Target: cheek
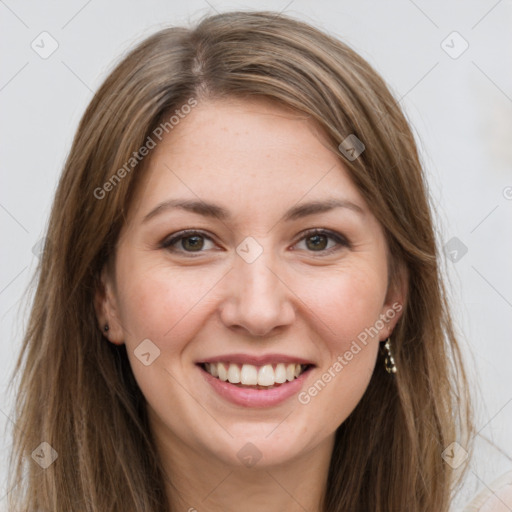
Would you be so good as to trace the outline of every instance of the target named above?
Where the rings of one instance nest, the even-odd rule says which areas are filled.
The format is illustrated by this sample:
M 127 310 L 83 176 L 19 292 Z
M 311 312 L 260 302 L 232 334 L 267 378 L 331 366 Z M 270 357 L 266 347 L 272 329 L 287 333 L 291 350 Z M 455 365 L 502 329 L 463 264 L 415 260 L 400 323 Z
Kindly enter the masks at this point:
M 313 314 L 319 319 L 319 327 L 323 327 L 322 331 L 329 346 L 337 350 L 342 350 L 352 340 L 356 338 L 359 334 L 375 324 L 378 319 L 384 303 L 387 289 L 385 277 L 376 269 L 367 267 L 340 270 L 316 276 L 308 282 L 303 283 L 302 289 Z
M 316 279 L 314 287 L 310 287 L 309 298 L 312 316 L 317 317 L 318 346 L 322 352 L 322 363 L 320 368 L 316 369 L 314 377 L 298 398 L 300 403 L 309 409 L 308 416 L 322 418 L 323 429 L 328 432 L 336 428 L 349 416 L 361 399 L 370 381 L 377 357 L 379 336 L 375 326 L 379 318 L 386 293 L 386 278 L 378 272 L 367 267 L 359 272 L 354 268 L 345 272 L 331 273 L 328 278 Z
M 190 269 L 178 271 L 163 265 L 139 266 L 139 272 L 134 272 L 135 264 L 124 268 L 120 266 L 120 271 L 125 272 L 126 280 L 119 280 L 118 290 L 121 301 L 120 315 L 125 335 L 125 343 L 135 379 L 150 404 L 157 410 L 165 410 L 169 407 L 182 410 L 190 399 L 189 394 L 171 393 L 162 393 L 163 389 L 180 389 L 174 377 L 179 373 L 182 359 L 181 354 L 202 327 L 208 302 L 208 291 L 212 289 L 222 275 L 212 271 L 207 275 Z M 137 355 L 150 351 L 150 364 L 146 366 Z M 150 344 L 143 352 L 139 349 L 143 340 L 150 340 L 157 348 Z
M 200 324 L 198 317 L 202 309 L 208 302 L 208 294 L 222 278 L 222 272 L 212 271 L 206 272 L 196 269 L 175 270 L 163 265 L 156 265 L 149 268 L 140 267 L 140 271 L 134 272 L 138 265 L 130 265 L 131 273 L 121 267 L 120 272 L 124 272 L 126 279 L 120 280 L 119 295 L 121 301 L 120 316 L 127 335 L 125 341 L 127 345 L 132 345 L 145 338 L 154 339 L 156 343 L 169 349 L 178 349 L 177 340 L 188 338 Z M 171 345 L 168 340 L 174 340 Z

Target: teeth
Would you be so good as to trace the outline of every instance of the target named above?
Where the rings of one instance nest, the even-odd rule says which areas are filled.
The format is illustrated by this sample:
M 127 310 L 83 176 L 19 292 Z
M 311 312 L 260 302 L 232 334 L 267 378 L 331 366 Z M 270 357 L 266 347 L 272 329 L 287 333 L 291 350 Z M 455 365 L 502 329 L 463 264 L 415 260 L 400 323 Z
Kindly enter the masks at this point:
M 268 387 L 294 380 L 295 378 L 299 377 L 306 367 L 304 365 L 291 363 L 287 364 L 283 363 L 279 363 L 275 366 L 268 364 L 260 367 L 250 364 L 246 364 L 240 365 L 232 363 L 221 363 L 205 363 L 204 368 L 214 377 L 216 377 L 223 381 L 227 381 L 233 384 L 238 384 L 248 386 L 261 386 Z
M 210 372 L 212 376 L 217 377 L 219 376 L 218 370 L 218 366 L 214 364 L 208 364 L 207 367 L 208 367 L 208 371 Z
M 286 382 L 287 378 L 286 377 L 286 368 L 285 364 L 281 363 L 280 363 L 276 365 L 275 374 L 275 382 L 278 383 L 282 383 Z
M 228 377 L 227 370 L 224 364 L 222 363 L 214 364 L 216 363 L 211 363 L 209 366 L 210 370 L 210 372 L 214 377 L 214 372 L 211 371 L 211 367 L 217 366 L 217 368 L 218 378 L 223 381 L 227 381 Z
M 255 366 L 247 364 L 243 364 L 241 372 L 241 383 L 244 385 L 254 385 L 258 384 L 258 370 Z
M 270 386 L 275 384 L 275 378 L 273 366 L 268 364 L 263 366 L 259 369 L 258 376 L 258 385 L 263 386 Z
M 227 378 L 229 382 L 234 384 L 242 382 L 241 381 L 241 373 L 239 368 L 238 365 L 234 364 L 230 364 L 228 370 L 227 374 Z

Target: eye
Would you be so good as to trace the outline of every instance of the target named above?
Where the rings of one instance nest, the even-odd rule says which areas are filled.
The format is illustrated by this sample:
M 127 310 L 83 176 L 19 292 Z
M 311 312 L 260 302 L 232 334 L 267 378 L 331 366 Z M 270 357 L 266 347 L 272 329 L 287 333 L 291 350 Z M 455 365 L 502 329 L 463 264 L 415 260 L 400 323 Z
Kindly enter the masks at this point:
M 297 245 L 304 243 L 305 245 L 305 249 L 309 252 L 315 252 L 329 254 L 343 247 L 349 247 L 350 245 L 346 238 L 342 235 L 338 233 L 323 229 L 313 229 L 306 232 L 305 236 L 302 237 Z
M 161 243 L 161 247 L 169 250 L 172 252 L 199 253 L 209 249 L 213 248 L 213 240 L 208 236 L 200 231 L 190 230 L 187 230 L 177 233 L 166 239 Z
M 194 230 L 185 230 L 174 234 L 167 238 L 160 244 L 162 248 L 166 249 L 172 252 L 189 254 L 205 252 L 214 248 L 215 244 L 210 236 L 200 231 Z M 315 228 L 305 232 L 300 240 L 294 247 L 298 247 L 302 243 L 306 245 L 299 249 L 317 253 L 321 255 L 329 254 L 343 247 L 351 247 L 344 235 L 328 230 Z

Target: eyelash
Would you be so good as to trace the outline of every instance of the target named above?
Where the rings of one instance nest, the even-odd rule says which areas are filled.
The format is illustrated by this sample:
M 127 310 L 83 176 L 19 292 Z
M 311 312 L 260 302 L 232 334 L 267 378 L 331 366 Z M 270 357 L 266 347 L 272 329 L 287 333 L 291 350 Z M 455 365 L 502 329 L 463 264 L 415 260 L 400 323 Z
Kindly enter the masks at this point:
M 301 233 L 301 237 L 294 245 L 306 239 L 315 235 L 323 235 L 335 241 L 337 245 L 333 247 L 319 251 L 307 251 L 319 256 L 330 255 L 331 253 L 341 249 L 343 247 L 350 248 L 351 246 L 348 240 L 341 234 L 326 229 L 314 228 Z M 204 232 L 190 229 L 181 231 L 172 235 L 161 242 L 160 247 L 168 250 L 171 252 L 186 254 L 190 257 L 196 257 L 206 251 L 185 251 L 187 250 L 173 248 L 172 246 L 181 240 L 194 236 L 200 236 L 213 242 L 213 239 Z

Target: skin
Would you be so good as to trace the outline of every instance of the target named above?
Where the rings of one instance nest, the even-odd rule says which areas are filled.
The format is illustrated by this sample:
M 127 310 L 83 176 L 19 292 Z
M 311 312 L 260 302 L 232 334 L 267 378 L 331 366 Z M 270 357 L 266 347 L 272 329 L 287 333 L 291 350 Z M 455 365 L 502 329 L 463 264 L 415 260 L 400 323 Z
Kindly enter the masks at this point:
M 296 394 L 275 407 L 253 408 L 235 405 L 220 397 L 202 377 L 196 361 L 230 353 L 258 354 L 279 353 L 305 358 L 316 364 L 302 388 L 307 390 L 348 350 L 359 334 L 388 312 L 395 302 L 403 303 L 404 291 L 388 285 L 387 252 L 383 230 L 344 169 L 341 157 L 330 149 L 312 122 L 284 108 L 261 100 L 223 100 L 202 102 L 170 132 L 153 151 L 149 165 L 118 242 L 113 266 L 102 273 L 103 287 L 95 297 L 99 325 L 109 324 L 108 338 L 113 344 L 125 343 L 136 380 L 147 400 L 150 425 L 170 483 L 167 489 L 170 503 L 178 510 L 221 511 L 239 510 L 242 503 L 244 511 L 320 510 L 336 428 L 348 417 L 364 394 L 377 361 L 378 341 L 388 338 L 399 316 L 399 312 L 353 357 L 307 405 L 299 402 Z M 176 208 L 164 209 L 145 222 L 143 218 L 159 204 L 175 197 L 213 202 L 229 210 L 232 218 L 220 220 Z M 284 212 L 300 203 L 338 197 L 360 208 L 339 208 L 284 222 Z M 202 252 L 186 252 L 188 239 L 174 243 L 175 252 L 161 246 L 163 240 L 185 228 L 206 231 Z M 160 349 L 160 356 L 146 367 L 133 353 L 143 339 L 149 339 Z M 320 237 L 320 250 L 303 231 L 319 227 L 339 233 L 349 241 L 348 246 Z M 248 236 L 253 237 L 264 251 L 250 264 L 237 254 L 236 247 Z M 250 442 L 262 458 L 252 467 L 243 466 L 236 453 Z

